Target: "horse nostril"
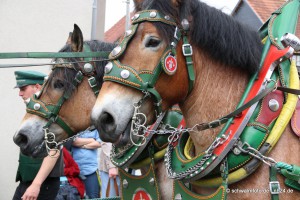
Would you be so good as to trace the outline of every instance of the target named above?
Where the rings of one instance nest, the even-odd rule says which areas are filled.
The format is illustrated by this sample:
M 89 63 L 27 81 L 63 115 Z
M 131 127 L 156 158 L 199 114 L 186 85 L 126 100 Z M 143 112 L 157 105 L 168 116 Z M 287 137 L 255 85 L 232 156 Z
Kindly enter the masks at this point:
M 25 135 L 21 133 L 19 133 L 15 135 L 13 139 L 16 145 L 18 145 L 21 149 L 26 148 L 26 147 L 28 144 L 28 137 Z
M 103 112 L 100 116 L 99 118 L 100 122 L 100 126 L 101 130 L 105 132 L 106 133 L 114 133 L 116 129 L 116 126 L 115 121 L 112 115 L 107 112 Z

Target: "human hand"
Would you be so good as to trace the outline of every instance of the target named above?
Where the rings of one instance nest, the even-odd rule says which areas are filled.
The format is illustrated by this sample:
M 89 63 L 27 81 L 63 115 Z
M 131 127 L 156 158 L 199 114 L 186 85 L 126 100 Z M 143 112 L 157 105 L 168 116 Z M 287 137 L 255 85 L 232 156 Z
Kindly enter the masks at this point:
M 23 200 L 36 200 L 39 194 L 40 190 L 40 185 L 34 184 L 34 183 L 30 185 L 25 192 L 21 198 Z
M 109 177 L 112 178 L 116 178 L 116 177 L 118 174 L 118 168 L 114 167 L 115 168 L 110 168 L 109 171 Z

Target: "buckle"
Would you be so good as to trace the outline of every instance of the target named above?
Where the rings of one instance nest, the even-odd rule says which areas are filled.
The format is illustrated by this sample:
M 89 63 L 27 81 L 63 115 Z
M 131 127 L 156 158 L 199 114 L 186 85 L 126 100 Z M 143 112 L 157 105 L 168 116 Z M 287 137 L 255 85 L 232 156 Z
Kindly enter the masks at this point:
M 78 84 L 82 82 L 83 76 L 82 72 L 80 71 L 79 70 L 75 76 L 75 80 Z
M 219 120 L 213 120 L 215 121 L 210 121 L 212 122 L 208 123 L 208 127 L 211 128 L 215 128 L 221 125 L 221 121 Z
M 178 42 L 180 38 L 180 32 L 177 26 L 176 26 L 174 34 L 174 37 Z
M 97 81 L 96 83 L 95 77 L 92 76 L 88 78 L 88 82 L 91 88 L 93 88 L 97 86 Z
M 280 185 L 278 181 L 272 181 L 270 182 L 269 183 L 269 187 L 271 195 L 272 194 L 279 194 L 280 192 Z
M 193 54 L 192 46 L 189 44 L 183 44 L 182 47 L 182 51 L 184 56 L 192 56 Z

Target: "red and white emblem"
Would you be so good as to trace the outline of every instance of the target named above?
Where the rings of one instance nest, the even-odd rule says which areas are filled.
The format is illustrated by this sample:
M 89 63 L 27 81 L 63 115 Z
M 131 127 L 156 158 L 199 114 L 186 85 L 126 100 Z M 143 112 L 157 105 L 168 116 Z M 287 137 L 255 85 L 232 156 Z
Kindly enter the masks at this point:
M 175 74 L 175 73 L 177 69 L 177 61 L 175 57 L 171 55 L 168 55 L 165 59 L 164 66 L 163 68 L 165 72 L 169 75 L 171 75 Z
M 151 196 L 146 191 L 142 189 L 138 189 L 133 196 L 132 200 L 152 200 Z

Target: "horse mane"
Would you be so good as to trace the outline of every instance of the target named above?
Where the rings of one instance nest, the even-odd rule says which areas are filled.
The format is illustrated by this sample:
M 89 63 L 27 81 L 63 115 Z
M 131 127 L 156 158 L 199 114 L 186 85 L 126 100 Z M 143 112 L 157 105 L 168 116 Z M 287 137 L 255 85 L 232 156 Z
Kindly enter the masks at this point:
M 63 86 L 62 90 L 66 93 L 72 94 L 76 89 L 73 84 L 74 79 L 77 72 L 74 69 L 78 69 L 79 67 L 78 63 L 73 64 L 74 70 L 66 67 L 59 67 L 52 69 L 52 72 L 49 77 L 47 83 L 47 85 L 51 83 L 56 77 L 61 77 L 60 80 L 64 82 L 61 83 Z M 84 43 L 90 46 L 92 52 L 100 51 L 105 51 L 110 52 L 116 45 L 117 44 L 103 42 L 101 41 L 94 40 L 90 41 L 85 41 Z M 95 62 L 96 66 L 95 65 L 96 74 L 95 78 L 96 78 L 97 83 L 100 87 L 101 88 L 103 81 L 104 72 L 104 68 L 108 61 L 107 58 L 101 57 L 96 57 L 98 58 L 93 58 L 93 60 L 99 60 L 104 59 L 103 61 L 99 61 Z M 72 52 L 72 48 L 71 44 L 67 44 L 58 52 Z M 69 59 L 64 59 L 65 62 L 74 62 L 79 61 L 79 58 L 67 58 Z M 45 87 L 46 93 L 48 87 Z M 58 59 L 53 60 L 58 62 Z
M 185 18 L 190 21 L 190 29 L 189 38 L 192 45 L 201 49 L 214 60 L 225 65 L 242 68 L 252 74 L 256 72 L 259 68 L 259 64 L 262 51 L 262 43 L 257 32 L 242 24 L 230 16 L 217 9 L 197 0 L 186 0 L 182 1 L 178 0 L 178 5 L 175 7 L 171 0 L 167 1 L 163 0 L 144 0 L 144 1 L 136 3 L 136 11 L 147 9 L 154 9 L 158 10 L 164 14 L 173 17 L 178 23 Z M 163 25 L 160 23 L 154 23 L 161 35 L 168 43 L 173 36 L 174 32 L 169 25 Z

